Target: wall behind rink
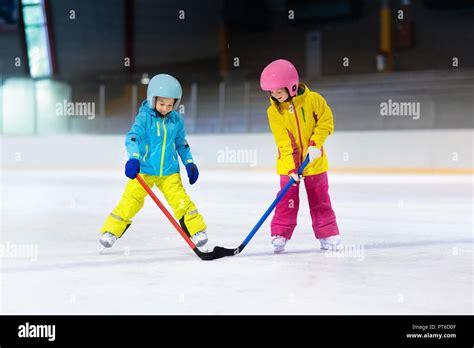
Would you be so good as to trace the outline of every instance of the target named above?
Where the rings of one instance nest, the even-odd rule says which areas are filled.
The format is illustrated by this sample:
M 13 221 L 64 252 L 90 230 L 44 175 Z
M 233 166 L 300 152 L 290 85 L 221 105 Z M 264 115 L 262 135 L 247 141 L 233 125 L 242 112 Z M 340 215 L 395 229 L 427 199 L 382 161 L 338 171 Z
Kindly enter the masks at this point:
M 473 129 L 467 130 L 401 130 L 379 131 L 339 131 L 328 137 L 325 144 L 331 171 L 376 172 L 473 174 Z M 1 169 L 6 170 L 115 170 L 122 171 L 126 159 L 124 136 L 57 135 L 39 137 L 31 136 L 4 136 L 0 137 L 1 155 Z M 195 161 L 201 169 L 227 169 L 274 170 L 275 164 L 276 149 L 272 135 L 268 133 L 251 134 L 193 135 L 187 136 Z
M 308 82 L 308 86 L 326 99 L 333 112 L 336 131 L 367 131 L 467 129 L 474 129 L 474 69 L 460 69 L 458 70 L 426 71 L 394 73 L 388 75 L 366 74 L 333 77 Z M 146 98 L 146 85 L 131 84 L 124 81 L 109 81 L 102 84 L 89 83 L 71 84 L 61 81 L 12 78 L 0 81 L 0 134 L 12 135 L 92 134 L 99 135 L 124 134 L 130 129 L 141 103 Z M 193 84 L 185 83 L 181 105 L 188 134 L 261 133 L 270 132 L 266 111 L 269 104 L 268 95 L 260 89 L 258 81 L 231 80 L 221 83 Z M 57 110 L 56 104 L 64 105 L 64 101 L 81 104 L 93 104 L 95 113 L 93 119 L 84 115 L 65 115 Z M 400 112 L 398 116 L 392 112 L 394 106 L 400 106 Z M 388 104 L 387 115 L 383 113 L 383 104 Z M 410 105 L 405 111 L 401 105 Z

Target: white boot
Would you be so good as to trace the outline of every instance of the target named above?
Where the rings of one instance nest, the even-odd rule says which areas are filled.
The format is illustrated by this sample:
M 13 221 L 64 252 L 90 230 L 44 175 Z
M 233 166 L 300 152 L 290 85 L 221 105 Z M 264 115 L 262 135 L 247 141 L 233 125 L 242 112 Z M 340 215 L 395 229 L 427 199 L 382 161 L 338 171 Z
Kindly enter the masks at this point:
M 287 240 L 285 237 L 279 236 L 273 236 L 272 239 L 272 244 L 274 247 L 274 253 L 281 253 L 284 251 Z
M 207 235 L 205 231 L 202 231 L 195 234 L 190 238 L 197 247 L 201 247 L 205 245 L 208 241 L 208 239 Z
M 327 238 L 324 238 L 320 239 L 321 247 L 322 250 L 327 250 L 338 251 L 343 249 L 342 243 L 342 239 L 340 235 L 335 235 Z
M 99 240 L 100 243 L 103 247 L 108 248 L 109 248 L 115 243 L 118 238 L 116 236 L 109 232 L 106 232 L 102 234 L 102 236 Z

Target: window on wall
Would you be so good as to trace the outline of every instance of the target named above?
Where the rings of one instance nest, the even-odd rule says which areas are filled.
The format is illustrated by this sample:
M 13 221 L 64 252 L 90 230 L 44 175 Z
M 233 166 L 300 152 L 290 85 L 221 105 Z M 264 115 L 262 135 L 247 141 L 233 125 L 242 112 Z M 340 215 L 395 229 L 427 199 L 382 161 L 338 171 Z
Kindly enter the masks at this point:
M 21 0 L 22 10 L 24 22 L 27 51 L 31 77 L 35 78 L 50 77 L 52 70 L 50 44 L 47 29 L 47 24 L 44 7 L 44 0 Z

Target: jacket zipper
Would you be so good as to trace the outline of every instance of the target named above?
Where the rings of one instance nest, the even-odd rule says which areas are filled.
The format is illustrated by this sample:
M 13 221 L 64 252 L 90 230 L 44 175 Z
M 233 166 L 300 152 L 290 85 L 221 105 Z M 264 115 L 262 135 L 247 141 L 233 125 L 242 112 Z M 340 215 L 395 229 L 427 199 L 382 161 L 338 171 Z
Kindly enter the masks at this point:
M 302 141 L 301 131 L 298 118 L 296 109 L 293 103 L 291 104 L 292 106 L 293 111 L 296 121 L 298 130 L 298 134 L 300 142 L 301 150 L 300 157 L 300 161 L 301 159 L 303 162 L 303 157 L 302 159 L 304 149 Z
M 148 152 L 148 144 L 146 144 L 146 150 L 145 154 L 143 158 L 143 163 L 144 161 L 145 163 L 146 159 Z
M 160 176 L 163 176 L 163 168 L 165 152 L 165 148 L 167 136 L 167 130 L 164 121 L 164 119 L 162 119 L 162 122 L 164 134 L 164 139 L 162 145 L 162 153 L 160 167 Z

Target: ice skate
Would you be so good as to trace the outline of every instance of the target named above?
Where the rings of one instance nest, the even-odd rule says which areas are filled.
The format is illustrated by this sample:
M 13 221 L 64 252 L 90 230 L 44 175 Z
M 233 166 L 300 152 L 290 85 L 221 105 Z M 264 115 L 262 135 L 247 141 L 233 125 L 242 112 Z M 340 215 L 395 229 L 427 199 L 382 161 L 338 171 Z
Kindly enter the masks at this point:
M 194 244 L 198 247 L 202 247 L 203 246 L 208 242 L 208 238 L 206 232 L 204 231 L 202 231 L 195 234 L 190 238 Z
M 287 242 L 287 240 L 285 237 L 279 236 L 276 236 L 272 237 L 272 244 L 274 247 L 274 253 L 281 253 L 285 250 L 285 246 Z
M 327 250 L 338 251 L 343 249 L 342 243 L 342 239 L 340 235 L 335 235 L 327 238 L 324 238 L 320 239 L 321 247 L 322 250 Z
M 118 238 L 116 236 L 109 232 L 104 232 L 99 240 L 99 241 L 103 248 L 110 248 L 115 243 Z

